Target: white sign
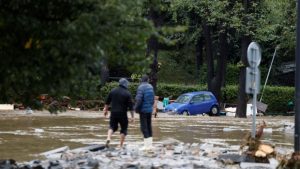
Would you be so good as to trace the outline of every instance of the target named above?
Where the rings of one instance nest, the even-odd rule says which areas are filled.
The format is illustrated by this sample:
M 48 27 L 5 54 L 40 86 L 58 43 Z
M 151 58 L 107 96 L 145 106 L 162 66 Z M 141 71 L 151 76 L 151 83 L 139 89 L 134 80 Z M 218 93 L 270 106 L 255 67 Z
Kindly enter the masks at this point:
M 248 62 L 250 66 L 251 67 L 255 67 L 259 66 L 259 65 L 261 61 L 261 49 L 259 45 L 255 42 L 251 42 L 249 46 L 248 47 L 247 52 L 247 56 Z

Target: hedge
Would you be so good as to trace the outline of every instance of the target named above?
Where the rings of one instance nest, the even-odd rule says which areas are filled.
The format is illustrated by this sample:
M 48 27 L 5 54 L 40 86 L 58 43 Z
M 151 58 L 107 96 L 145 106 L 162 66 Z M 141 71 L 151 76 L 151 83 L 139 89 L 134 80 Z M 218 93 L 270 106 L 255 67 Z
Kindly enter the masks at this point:
M 294 100 L 294 96 L 295 90 L 293 87 L 285 87 L 271 86 L 267 86 L 264 92 L 262 102 L 268 105 L 267 114 L 283 114 L 287 112 L 288 108 L 287 104 L 289 100 Z M 207 90 L 207 87 L 203 85 L 188 85 L 170 84 L 158 83 L 156 95 L 163 97 L 168 97 L 171 99 L 176 99 L 180 94 L 188 92 L 204 90 Z M 228 85 L 222 89 L 222 98 L 221 102 L 235 104 L 237 104 L 238 90 L 238 85 Z M 111 89 L 119 85 L 116 83 L 109 83 L 105 85 L 105 86 L 101 88 L 100 95 L 101 99 L 105 99 Z M 130 83 L 129 89 L 133 96 L 135 96 L 136 90 L 138 86 L 138 83 Z M 260 93 L 257 98 L 260 99 Z M 249 95 L 249 100 L 251 97 Z

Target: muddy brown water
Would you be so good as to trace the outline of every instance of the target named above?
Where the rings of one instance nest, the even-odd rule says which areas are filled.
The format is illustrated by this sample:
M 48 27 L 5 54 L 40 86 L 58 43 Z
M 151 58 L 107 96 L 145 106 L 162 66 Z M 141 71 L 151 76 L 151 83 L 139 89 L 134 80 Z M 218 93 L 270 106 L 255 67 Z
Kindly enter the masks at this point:
M 70 149 L 84 146 L 87 144 L 102 144 L 105 142 L 108 125 L 108 119 L 103 117 L 100 112 L 69 112 L 56 115 L 51 115 L 47 112 L 40 112 L 28 115 L 21 111 L 15 112 L 0 112 L 0 159 L 7 159 L 11 158 L 20 161 L 25 161 L 44 158 L 37 154 L 68 145 Z M 153 119 L 153 127 L 154 143 L 169 138 L 174 138 L 187 143 L 203 143 L 207 142 L 216 144 L 233 145 L 240 145 L 246 133 L 250 131 L 252 122 L 251 118 L 243 119 L 221 116 L 223 117 L 192 116 L 188 117 L 180 116 L 170 116 L 163 114 L 159 114 L 159 118 Z M 280 116 L 282 117 L 258 117 L 257 122 L 265 120 L 268 126 L 263 136 L 263 141 L 269 142 L 277 146 L 292 148 L 294 139 L 293 132 L 287 132 L 282 130 L 285 123 L 293 123 L 294 117 Z M 135 122 L 130 124 L 126 143 L 141 144 L 142 136 L 139 127 L 138 115 L 137 114 Z M 112 144 L 117 145 L 119 133 L 117 131 L 112 138 Z

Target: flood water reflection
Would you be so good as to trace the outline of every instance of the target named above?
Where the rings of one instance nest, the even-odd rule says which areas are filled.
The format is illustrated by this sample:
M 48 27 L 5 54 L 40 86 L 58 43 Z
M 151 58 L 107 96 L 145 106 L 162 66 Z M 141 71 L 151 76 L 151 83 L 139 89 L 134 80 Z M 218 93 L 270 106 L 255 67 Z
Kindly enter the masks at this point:
M 6 159 L 11 158 L 20 161 L 25 161 L 40 158 L 37 154 L 53 149 L 65 146 L 69 146 L 71 149 L 83 146 L 85 144 L 102 144 L 105 142 L 108 125 L 108 119 L 101 117 L 93 117 L 87 118 L 62 116 L 17 116 L 13 117 L 0 118 L 0 159 Z M 153 128 L 154 142 L 158 142 L 167 138 L 174 138 L 187 143 L 201 143 L 208 142 L 218 144 L 223 144 L 240 145 L 246 133 L 250 131 L 251 127 L 251 119 L 240 119 L 229 117 L 192 117 L 172 116 L 170 117 L 162 117 L 153 119 Z M 265 117 L 257 119 L 258 121 L 265 120 L 268 126 L 263 136 L 263 140 L 271 143 L 277 146 L 292 148 L 294 136 L 292 132 L 283 131 L 283 127 L 285 123 L 293 122 L 293 117 Z M 126 142 L 137 143 L 141 143 L 142 137 L 139 128 L 139 122 L 137 118 L 135 122 L 130 124 Z M 113 137 L 112 144 L 117 144 L 119 136 L 117 132 Z

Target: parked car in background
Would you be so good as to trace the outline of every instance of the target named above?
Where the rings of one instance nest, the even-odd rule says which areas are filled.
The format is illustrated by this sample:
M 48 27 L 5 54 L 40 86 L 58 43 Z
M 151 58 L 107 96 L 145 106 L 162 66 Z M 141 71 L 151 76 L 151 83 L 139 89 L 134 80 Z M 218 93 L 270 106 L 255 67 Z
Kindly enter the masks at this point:
M 174 114 L 191 115 L 203 114 L 207 114 L 217 116 L 220 112 L 218 103 L 216 98 L 211 92 L 207 91 L 199 91 L 197 92 L 192 92 L 183 94 L 178 97 L 174 102 L 170 104 L 165 107 L 164 112 L 170 112 Z

